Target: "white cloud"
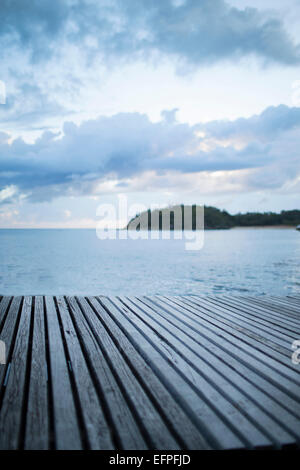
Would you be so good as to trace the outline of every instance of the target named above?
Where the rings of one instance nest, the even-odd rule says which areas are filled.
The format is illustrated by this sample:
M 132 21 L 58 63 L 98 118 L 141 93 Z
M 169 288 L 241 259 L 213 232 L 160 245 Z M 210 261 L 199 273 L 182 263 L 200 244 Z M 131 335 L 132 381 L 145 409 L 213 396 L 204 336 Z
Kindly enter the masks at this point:
M 161 121 L 152 123 L 145 114 L 131 113 L 118 114 L 110 117 L 103 117 L 85 122 L 77 126 L 73 123 L 64 123 L 64 134 L 58 139 L 56 134 L 46 132 L 32 144 L 26 144 L 21 138 L 9 143 L 3 139 L 0 145 L 2 156 L 2 171 L 0 175 L 0 182 L 4 187 L 1 200 L 8 200 L 20 193 L 35 201 L 51 200 L 63 195 L 72 196 L 84 195 L 91 196 L 119 191 L 123 188 L 130 190 L 131 181 L 149 173 L 165 179 L 166 190 L 172 183 L 171 179 L 177 174 L 229 172 L 256 168 L 261 176 L 250 178 L 247 184 L 256 187 L 279 187 L 300 172 L 299 150 L 300 146 L 300 108 L 289 108 L 285 106 L 269 108 L 259 115 L 246 119 L 214 121 L 206 123 L 199 123 L 193 126 L 175 121 L 174 112 L 164 113 Z M 276 176 L 264 178 L 268 171 L 275 172 Z
M 18 192 L 18 188 L 16 186 L 12 185 L 4 187 L 4 189 L 0 190 L 0 204 L 6 202 L 10 201 Z

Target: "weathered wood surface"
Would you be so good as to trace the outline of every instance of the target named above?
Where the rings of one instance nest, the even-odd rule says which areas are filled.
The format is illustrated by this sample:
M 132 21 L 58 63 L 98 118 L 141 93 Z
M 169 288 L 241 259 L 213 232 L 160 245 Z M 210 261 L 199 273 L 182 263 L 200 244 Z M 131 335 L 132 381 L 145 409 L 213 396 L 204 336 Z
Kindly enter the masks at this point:
M 169 449 L 224 449 L 300 447 L 300 364 L 292 363 L 293 342 L 300 339 L 300 294 L 294 294 L 286 297 L 175 296 L 135 297 L 0 297 L 0 340 L 6 344 L 6 364 L 0 365 L 0 449 Z

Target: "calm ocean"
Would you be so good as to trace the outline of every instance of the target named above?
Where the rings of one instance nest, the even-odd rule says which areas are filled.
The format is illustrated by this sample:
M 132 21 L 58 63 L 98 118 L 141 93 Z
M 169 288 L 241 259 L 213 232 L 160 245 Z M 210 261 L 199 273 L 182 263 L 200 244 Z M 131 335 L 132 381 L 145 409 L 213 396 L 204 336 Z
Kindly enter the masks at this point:
M 285 295 L 292 292 L 300 293 L 300 233 L 293 229 L 277 229 L 237 229 L 205 232 L 204 247 L 199 251 L 188 251 L 184 250 L 185 240 L 98 240 L 95 230 L 0 230 L 0 295 L 14 294 L 134 295 L 149 294 L 173 295 L 190 294 L 264 294 Z

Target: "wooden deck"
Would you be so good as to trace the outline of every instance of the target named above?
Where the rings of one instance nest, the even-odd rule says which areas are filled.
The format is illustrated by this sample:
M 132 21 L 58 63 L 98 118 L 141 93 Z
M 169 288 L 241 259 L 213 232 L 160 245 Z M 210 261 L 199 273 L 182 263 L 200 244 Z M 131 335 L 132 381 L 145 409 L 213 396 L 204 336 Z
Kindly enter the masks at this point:
M 81 298 L 73 297 L 0 297 L 0 340 L 5 342 L 7 350 L 6 365 L 0 365 L 0 449 L 7 449 L 211 449 L 276 448 L 300 446 L 300 366 L 292 363 L 292 341 L 300 339 L 300 294 L 293 297 L 218 297 L 208 296 L 116 298 L 98 297 Z

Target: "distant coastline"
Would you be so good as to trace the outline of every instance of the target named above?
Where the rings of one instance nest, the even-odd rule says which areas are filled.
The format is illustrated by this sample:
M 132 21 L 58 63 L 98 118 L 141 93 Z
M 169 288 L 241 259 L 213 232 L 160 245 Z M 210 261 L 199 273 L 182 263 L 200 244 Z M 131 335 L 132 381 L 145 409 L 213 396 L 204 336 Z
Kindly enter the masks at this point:
M 300 210 L 281 211 L 280 213 L 270 212 L 261 213 L 257 212 L 240 213 L 233 215 L 224 210 L 219 209 L 211 206 L 204 206 L 204 230 L 216 230 L 236 228 L 296 228 L 300 223 Z M 169 231 L 180 230 L 186 230 L 184 216 L 185 210 L 189 209 L 192 215 L 192 219 L 188 229 L 197 230 L 196 219 L 196 213 L 200 206 L 194 205 L 189 206 L 177 205 L 164 208 L 153 211 L 149 210 L 138 214 L 130 220 L 125 229 L 130 230 L 162 230 L 162 223 L 163 219 L 169 221 Z M 174 213 L 180 209 L 182 218 L 178 226 L 174 221 Z
M 287 229 L 292 230 L 290 229 L 294 229 L 297 227 L 294 225 L 255 225 L 251 226 L 235 226 L 230 229 L 280 229 L 284 230 Z

